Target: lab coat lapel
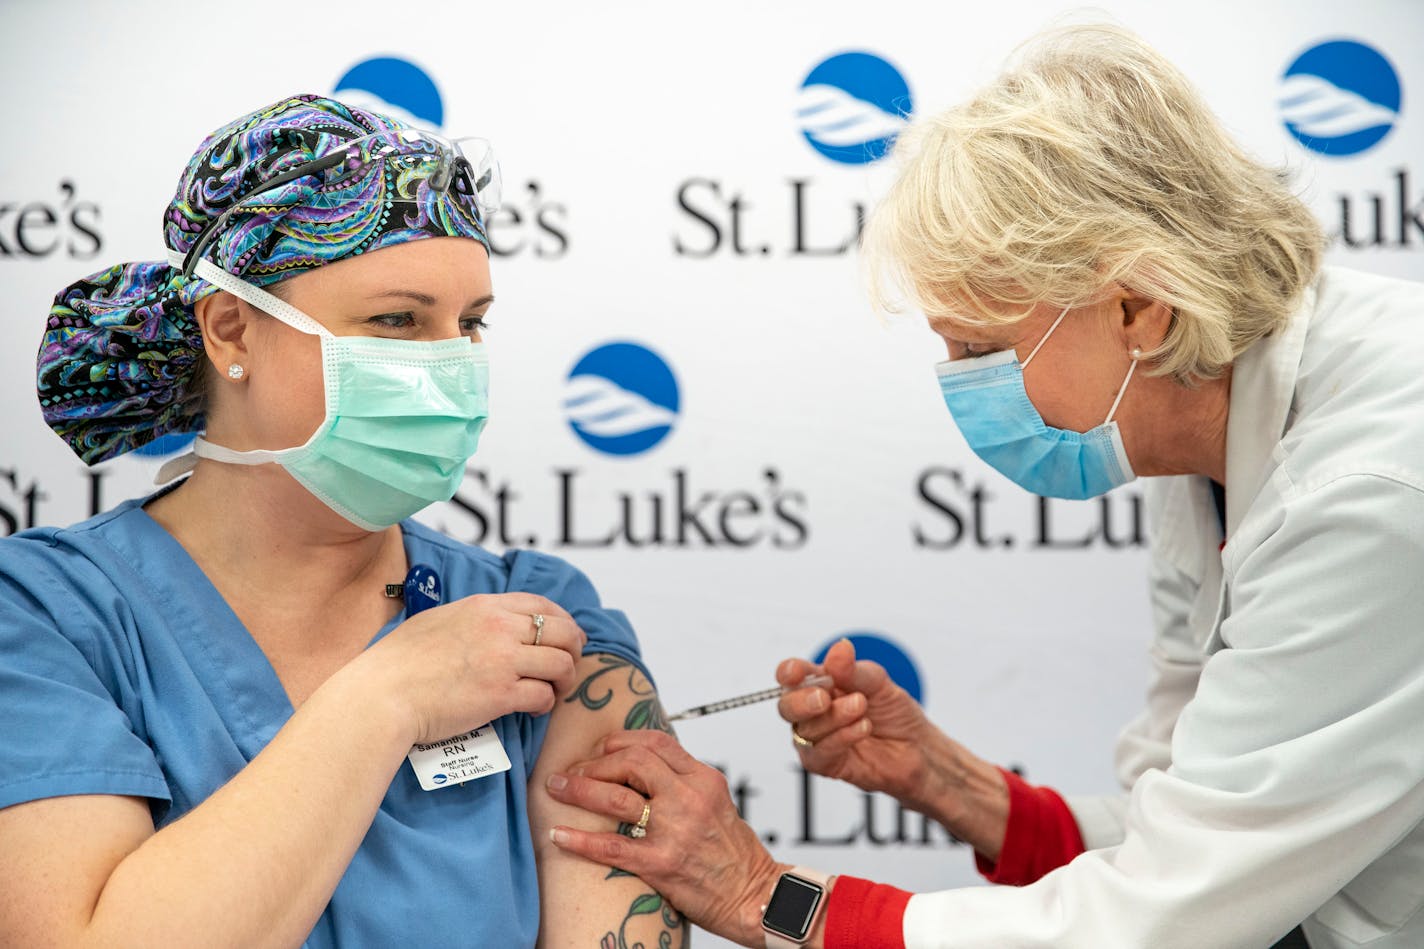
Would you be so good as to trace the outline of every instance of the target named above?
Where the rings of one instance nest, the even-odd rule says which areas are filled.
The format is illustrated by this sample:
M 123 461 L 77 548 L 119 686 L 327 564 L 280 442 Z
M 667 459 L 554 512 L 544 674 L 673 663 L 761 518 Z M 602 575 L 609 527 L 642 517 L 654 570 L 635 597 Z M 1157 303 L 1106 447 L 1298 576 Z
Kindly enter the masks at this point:
M 1233 366 L 1227 430 L 1226 499 L 1227 539 L 1231 538 L 1269 475 L 1271 455 L 1283 435 L 1294 394 L 1301 356 L 1316 302 L 1316 292 L 1313 286 L 1306 290 L 1300 306 L 1283 329 L 1272 336 L 1262 339 L 1237 358 Z

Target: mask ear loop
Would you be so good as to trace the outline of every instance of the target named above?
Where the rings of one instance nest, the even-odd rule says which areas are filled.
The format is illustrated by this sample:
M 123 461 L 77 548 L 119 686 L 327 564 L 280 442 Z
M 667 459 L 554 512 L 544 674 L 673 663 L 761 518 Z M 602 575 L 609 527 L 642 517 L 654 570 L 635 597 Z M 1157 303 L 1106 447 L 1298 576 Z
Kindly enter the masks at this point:
M 1029 355 L 1022 363 L 1021 368 L 1025 370 L 1063 320 L 1068 312 L 1069 307 L 1065 306 L 1048 330 L 1041 338 Z
M 195 263 L 194 274 L 220 289 L 224 290 L 300 332 L 320 337 L 331 337 L 335 336 L 327 328 L 305 313 L 283 300 L 255 285 L 219 268 L 209 261 L 200 259 Z M 180 267 L 181 256 L 169 250 L 169 263 L 176 268 Z
M 1140 347 L 1136 347 L 1132 350 L 1130 367 L 1105 420 L 1103 424 L 1111 422 L 1120 404 L 1137 365 L 1142 355 Z
M 195 275 L 241 299 L 300 332 L 320 337 L 334 337 L 330 330 L 305 313 L 278 297 L 224 270 L 207 260 L 198 259 L 194 271 Z M 154 480 L 155 485 L 164 484 L 193 471 L 199 457 L 196 449 L 170 459 L 159 468 Z M 231 450 L 209 443 L 210 449 L 217 449 L 208 455 L 224 461 L 223 451 L 236 457 Z M 182 269 L 182 256 L 169 249 L 168 256 L 170 265 L 176 269 Z

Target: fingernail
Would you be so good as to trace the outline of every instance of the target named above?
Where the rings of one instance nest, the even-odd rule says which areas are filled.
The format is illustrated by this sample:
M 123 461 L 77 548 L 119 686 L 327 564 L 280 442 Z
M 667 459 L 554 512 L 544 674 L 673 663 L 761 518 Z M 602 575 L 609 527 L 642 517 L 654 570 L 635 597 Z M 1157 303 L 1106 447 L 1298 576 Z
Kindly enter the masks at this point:
M 811 709 L 818 712 L 824 709 L 826 702 L 826 696 L 824 692 L 818 689 L 814 691 L 808 702 Z
M 568 782 L 567 778 L 561 774 L 552 774 L 548 779 L 547 784 L 548 788 L 553 791 L 561 791 L 567 786 Z
M 551 829 L 550 836 L 551 841 L 558 845 L 566 844 L 569 840 L 569 833 L 564 829 L 560 827 Z

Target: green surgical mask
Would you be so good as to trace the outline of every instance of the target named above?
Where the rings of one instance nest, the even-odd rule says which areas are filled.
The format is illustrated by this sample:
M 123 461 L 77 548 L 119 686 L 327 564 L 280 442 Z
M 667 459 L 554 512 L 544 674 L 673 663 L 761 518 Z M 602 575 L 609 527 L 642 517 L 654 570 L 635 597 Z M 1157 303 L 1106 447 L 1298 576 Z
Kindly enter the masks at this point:
M 228 464 L 279 464 L 324 504 L 361 528 L 374 531 L 390 527 L 434 502 L 453 497 L 488 417 L 488 359 L 485 346 L 463 337 L 432 342 L 334 335 L 310 317 L 280 299 L 204 261 L 198 265 L 198 275 L 300 331 L 321 337 L 326 416 L 304 445 L 277 450 L 238 451 L 198 438 L 192 454 Z M 158 478 L 167 481 L 194 463 L 190 456 L 165 465 Z

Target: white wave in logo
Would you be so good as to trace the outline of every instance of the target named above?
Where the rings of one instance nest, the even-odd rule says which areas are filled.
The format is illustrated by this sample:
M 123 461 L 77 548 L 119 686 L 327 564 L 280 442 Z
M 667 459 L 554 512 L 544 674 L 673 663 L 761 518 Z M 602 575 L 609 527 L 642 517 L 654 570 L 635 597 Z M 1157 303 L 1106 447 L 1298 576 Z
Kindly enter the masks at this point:
M 428 131 L 438 131 L 438 127 L 431 124 L 428 120 L 417 116 L 397 104 L 388 102 L 381 97 L 364 89 L 354 88 L 345 88 L 336 91 L 332 96 L 344 104 L 390 117 Z
M 890 137 L 902 130 L 907 123 L 904 117 L 887 112 L 873 103 L 858 98 L 837 87 L 824 84 L 812 84 L 802 88 L 798 96 L 796 112 L 803 131 L 821 144 L 834 147 L 861 145 Z
M 610 380 L 600 376 L 590 375 L 579 375 L 571 378 L 566 385 L 564 405 L 570 420 L 585 434 L 608 438 L 631 435 L 659 427 L 670 426 L 677 420 L 675 413 L 646 399 L 637 393 L 622 388 Z
M 1283 119 L 1301 133 L 1314 138 L 1335 138 L 1391 124 L 1397 119 L 1394 111 L 1370 101 L 1351 91 L 1338 87 L 1322 77 L 1303 73 L 1285 77 L 1280 84 L 1278 101 Z

